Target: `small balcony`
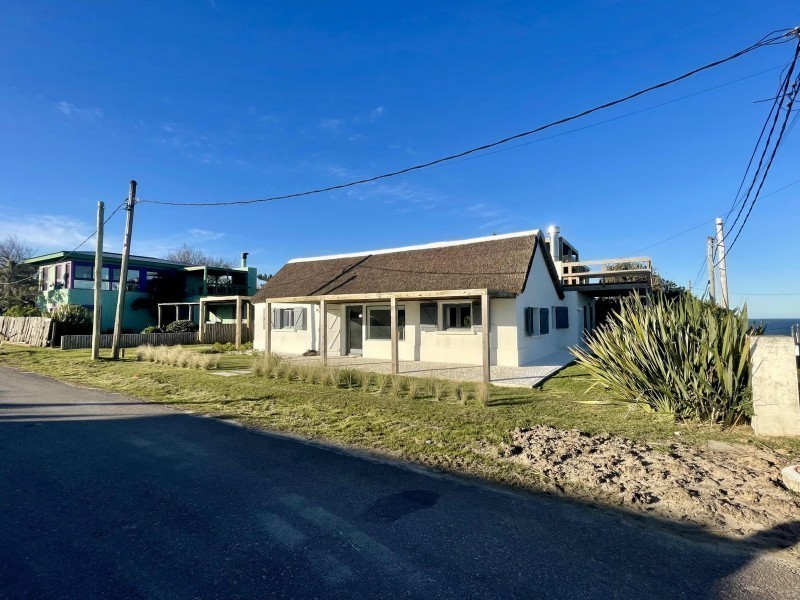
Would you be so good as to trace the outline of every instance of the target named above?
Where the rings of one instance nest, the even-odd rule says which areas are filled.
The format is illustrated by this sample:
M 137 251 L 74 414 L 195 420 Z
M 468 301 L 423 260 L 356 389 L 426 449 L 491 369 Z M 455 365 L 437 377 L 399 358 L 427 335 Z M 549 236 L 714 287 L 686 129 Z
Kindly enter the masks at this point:
M 564 290 L 575 290 L 599 296 L 608 296 L 628 294 L 633 291 L 646 291 L 652 288 L 652 262 L 650 257 L 627 257 L 586 261 L 563 262 L 560 276 Z

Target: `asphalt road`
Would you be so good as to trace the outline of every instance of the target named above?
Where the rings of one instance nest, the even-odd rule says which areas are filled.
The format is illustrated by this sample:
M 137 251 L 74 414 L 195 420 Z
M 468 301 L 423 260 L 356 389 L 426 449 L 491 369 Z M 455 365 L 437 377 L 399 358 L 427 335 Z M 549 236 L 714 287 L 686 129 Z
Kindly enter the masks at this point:
M 655 520 L 638 519 L 560 499 L 504 491 L 292 439 L 262 433 L 113 394 L 72 387 L 45 378 L 0 368 L 0 598 L 555 598 L 797 598 L 800 582 L 798 572 L 766 555 L 757 556 L 705 534 L 675 535 Z

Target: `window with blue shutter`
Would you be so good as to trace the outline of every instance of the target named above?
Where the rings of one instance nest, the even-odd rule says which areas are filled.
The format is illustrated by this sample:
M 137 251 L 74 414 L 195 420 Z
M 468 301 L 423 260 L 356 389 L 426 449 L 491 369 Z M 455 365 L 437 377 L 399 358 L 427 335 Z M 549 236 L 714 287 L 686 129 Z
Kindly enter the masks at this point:
M 555 307 L 555 323 L 556 329 L 565 329 L 569 328 L 569 312 L 568 307 Z
M 543 335 L 549 333 L 549 322 L 550 318 L 549 313 L 549 309 L 545 308 L 539 308 L 539 323 L 540 327 L 539 334 Z

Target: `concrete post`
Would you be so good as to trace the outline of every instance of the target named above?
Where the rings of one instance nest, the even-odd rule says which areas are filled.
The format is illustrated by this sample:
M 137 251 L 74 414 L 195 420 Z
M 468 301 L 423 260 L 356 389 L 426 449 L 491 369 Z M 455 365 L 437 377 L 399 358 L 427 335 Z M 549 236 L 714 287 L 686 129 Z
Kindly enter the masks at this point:
M 791 336 L 751 336 L 750 343 L 752 376 L 751 376 L 754 416 L 752 420 L 752 427 L 757 435 L 770 436 L 800 436 L 800 398 L 798 392 L 798 378 L 794 342 Z

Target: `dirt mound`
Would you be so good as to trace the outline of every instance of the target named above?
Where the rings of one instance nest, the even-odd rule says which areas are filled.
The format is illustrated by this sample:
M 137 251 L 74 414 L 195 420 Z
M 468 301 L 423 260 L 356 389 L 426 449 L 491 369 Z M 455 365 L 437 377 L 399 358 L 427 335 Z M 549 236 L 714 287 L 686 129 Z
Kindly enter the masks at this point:
M 759 532 L 763 544 L 788 546 L 800 540 L 800 497 L 789 492 L 780 481 L 780 469 L 786 465 L 786 457 L 770 449 L 710 442 L 706 450 L 681 443 L 672 443 L 666 452 L 624 438 L 605 435 L 590 436 L 576 430 L 564 431 L 542 425 L 527 429 L 518 428 L 512 432 L 512 442 L 503 449 L 503 457 L 527 465 L 547 478 L 547 483 L 557 490 L 574 492 L 576 488 L 583 488 L 593 494 L 623 505 L 651 512 L 673 521 L 687 521 L 706 526 L 718 533 L 732 537 L 750 537 Z

